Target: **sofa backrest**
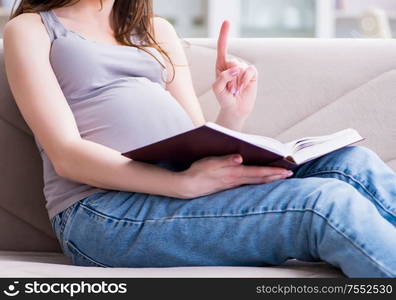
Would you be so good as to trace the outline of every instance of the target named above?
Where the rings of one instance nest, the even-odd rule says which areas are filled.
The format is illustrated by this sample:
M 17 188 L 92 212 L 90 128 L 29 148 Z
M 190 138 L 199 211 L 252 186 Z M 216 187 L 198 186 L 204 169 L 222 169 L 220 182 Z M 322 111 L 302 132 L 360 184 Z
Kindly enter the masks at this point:
M 392 167 L 396 170 L 396 84 L 396 40 L 357 40 L 273 39 L 233 39 L 230 44 L 230 54 L 236 57 L 256 65 L 259 70 L 259 92 L 255 111 L 247 122 L 244 131 L 273 137 L 286 141 L 303 136 L 325 134 L 349 127 L 357 128 L 366 138 L 363 144 L 374 150 Z M 45 207 L 43 188 L 41 159 L 34 143 L 32 133 L 21 116 L 9 90 L 4 69 L 2 44 L 0 39 L 0 241 L 0 250 L 49 251 L 59 251 L 59 246 L 52 232 Z M 211 90 L 211 85 L 214 79 L 214 65 L 216 54 L 216 41 L 207 39 L 186 39 L 184 45 L 191 66 L 194 84 L 207 120 L 214 121 L 218 106 Z
M 14 101 L 8 85 L 4 68 L 2 41 L 1 40 L 0 51 L 0 175 L 0 250 L 49 251 L 59 251 L 59 246 L 52 232 L 45 207 L 43 192 L 42 161 L 34 142 L 31 131 L 23 119 Z
M 235 39 L 230 43 L 229 54 L 255 65 L 259 71 L 259 87 L 255 110 L 247 121 L 244 131 L 272 137 L 285 142 L 301 137 L 331 133 L 350 127 L 357 129 L 367 139 L 359 145 L 367 146 L 378 153 L 383 160 L 396 171 L 396 39 L 322 39 L 263 38 L 259 39 Z M 194 83 L 207 119 L 213 121 L 219 106 L 210 90 L 214 75 L 214 64 L 216 57 L 216 40 L 200 39 L 191 39 L 191 46 L 187 48 Z

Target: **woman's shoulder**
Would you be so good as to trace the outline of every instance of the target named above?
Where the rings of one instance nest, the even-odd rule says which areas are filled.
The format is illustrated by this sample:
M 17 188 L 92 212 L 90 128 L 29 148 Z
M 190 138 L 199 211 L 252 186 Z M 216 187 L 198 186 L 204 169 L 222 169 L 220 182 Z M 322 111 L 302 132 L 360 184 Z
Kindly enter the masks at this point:
M 164 43 L 168 42 L 168 43 L 178 39 L 178 35 L 174 27 L 170 22 L 165 19 L 157 16 L 153 18 L 153 26 L 154 34 L 156 38 L 157 42 Z
M 45 32 L 45 28 L 42 22 L 41 17 L 38 13 L 33 12 L 29 13 L 23 13 L 13 18 L 6 23 L 4 27 L 4 36 L 14 33 L 20 35 L 28 35 L 37 37 L 37 38 Z
M 40 25 L 41 21 L 41 17 L 40 17 L 39 13 L 33 12 L 29 12 L 31 13 L 23 13 L 15 17 L 8 21 L 5 25 L 7 27 L 18 27 L 35 26 Z
M 164 18 L 159 16 L 155 16 L 154 18 L 153 16 L 153 27 L 155 31 L 167 32 L 171 32 L 175 31 L 174 27 L 169 21 Z

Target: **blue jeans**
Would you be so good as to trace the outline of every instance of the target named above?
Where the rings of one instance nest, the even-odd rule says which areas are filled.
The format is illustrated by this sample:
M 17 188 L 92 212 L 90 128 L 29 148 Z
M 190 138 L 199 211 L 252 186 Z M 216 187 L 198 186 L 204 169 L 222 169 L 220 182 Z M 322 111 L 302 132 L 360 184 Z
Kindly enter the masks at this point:
M 297 168 L 293 177 L 266 184 L 245 185 L 189 200 L 180 199 L 157 195 L 110 190 L 94 194 L 76 203 L 51 219 L 52 225 L 64 253 L 75 265 L 86 266 L 117 267 L 227 266 L 255 266 L 278 265 L 291 258 L 307 261 L 325 261 L 339 268 L 349 277 L 396 277 L 396 175 L 372 150 L 359 146 L 350 146 L 316 159 Z

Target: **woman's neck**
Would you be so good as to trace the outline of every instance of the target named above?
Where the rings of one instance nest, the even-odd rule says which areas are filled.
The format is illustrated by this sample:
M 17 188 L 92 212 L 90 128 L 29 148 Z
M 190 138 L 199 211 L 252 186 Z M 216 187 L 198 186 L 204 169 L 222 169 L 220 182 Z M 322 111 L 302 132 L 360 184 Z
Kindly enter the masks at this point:
M 100 24 L 106 24 L 103 22 L 108 22 L 110 18 L 110 14 L 112 10 L 115 0 L 102 0 L 103 5 L 101 10 L 101 5 L 100 0 L 80 0 L 80 1 L 70 6 L 63 7 L 56 9 L 62 14 L 60 15 L 67 18 L 76 19 L 87 20 L 91 20 Z

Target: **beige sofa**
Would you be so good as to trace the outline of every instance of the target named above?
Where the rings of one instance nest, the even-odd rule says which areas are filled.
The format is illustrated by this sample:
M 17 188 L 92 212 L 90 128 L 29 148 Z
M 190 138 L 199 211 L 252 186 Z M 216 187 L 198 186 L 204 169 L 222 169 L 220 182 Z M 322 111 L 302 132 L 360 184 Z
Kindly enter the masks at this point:
M 367 138 L 363 144 L 376 151 L 392 168 L 396 169 L 396 43 L 392 40 L 322 40 L 300 39 L 247 39 L 231 41 L 230 53 L 256 65 L 260 72 L 260 86 L 256 110 L 246 124 L 245 131 L 270 136 L 285 141 L 306 135 L 325 134 L 348 127 L 355 127 Z M 41 160 L 34 143 L 31 132 L 19 114 L 6 82 L 2 54 L 0 50 L 0 253 L 0 276 L 53 277 L 77 276 L 82 277 L 238 277 L 329 277 L 343 276 L 338 270 L 323 263 L 305 263 L 290 261 L 279 267 L 205 267 L 129 269 L 112 269 L 71 266 L 67 258 L 63 256 L 51 230 L 44 206 Z M 211 91 L 211 84 L 214 77 L 215 41 L 204 39 L 191 39 L 184 42 L 191 65 L 195 86 L 208 120 L 214 120 L 218 107 Z

